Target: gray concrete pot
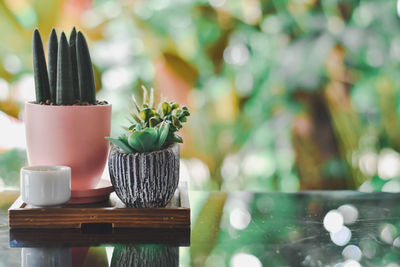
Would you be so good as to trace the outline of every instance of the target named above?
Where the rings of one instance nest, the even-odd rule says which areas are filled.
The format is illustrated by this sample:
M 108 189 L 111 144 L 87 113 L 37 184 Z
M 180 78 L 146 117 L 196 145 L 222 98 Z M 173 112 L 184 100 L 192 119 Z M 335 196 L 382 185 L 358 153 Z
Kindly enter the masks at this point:
M 127 154 L 121 151 L 118 147 L 114 146 L 111 148 L 108 163 L 111 181 L 117 195 L 126 206 L 138 208 L 148 208 L 165 207 L 169 202 L 173 196 L 179 182 L 179 163 L 180 156 L 178 144 L 174 144 L 164 149 L 152 152 L 136 153 Z

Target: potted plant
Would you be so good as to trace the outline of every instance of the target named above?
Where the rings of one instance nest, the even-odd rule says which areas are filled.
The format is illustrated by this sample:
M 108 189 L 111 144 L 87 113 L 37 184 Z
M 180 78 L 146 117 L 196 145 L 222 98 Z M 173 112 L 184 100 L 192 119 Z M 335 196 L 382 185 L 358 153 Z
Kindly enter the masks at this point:
M 171 199 L 178 185 L 179 179 L 179 143 L 183 142 L 182 138 L 176 133 L 182 128 L 182 123 L 186 122 L 189 113 L 188 108 L 184 106 L 180 109 L 178 104 L 164 102 L 158 105 L 156 110 L 154 103 L 154 93 L 153 89 L 148 93 L 145 87 L 143 87 L 143 104 L 139 105 L 133 95 L 132 98 L 134 107 L 131 113 L 132 118 L 131 125 L 126 129 L 126 133 L 123 134 L 116 139 L 112 138 L 106 138 L 115 145 L 111 148 L 108 162 L 111 181 L 118 196 L 128 207 L 144 208 L 163 207 L 167 205 Z
M 88 48 L 84 35 L 80 32 L 76 32 L 74 27 L 68 40 L 63 31 L 58 42 L 56 31 L 52 30 L 49 40 L 48 53 L 48 69 L 47 67 L 41 37 L 39 31 L 35 30 L 33 36 L 33 64 L 36 94 L 36 101 L 25 103 L 25 118 L 28 161 L 30 165 L 63 165 L 70 166 L 72 171 L 71 184 L 72 190 L 82 190 L 95 188 L 99 181 L 106 163 L 109 145 L 104 137 L 110 135 L 111 115 L 111 105 L 104 101 L 96 101 L 96 93 L 92 65 Z

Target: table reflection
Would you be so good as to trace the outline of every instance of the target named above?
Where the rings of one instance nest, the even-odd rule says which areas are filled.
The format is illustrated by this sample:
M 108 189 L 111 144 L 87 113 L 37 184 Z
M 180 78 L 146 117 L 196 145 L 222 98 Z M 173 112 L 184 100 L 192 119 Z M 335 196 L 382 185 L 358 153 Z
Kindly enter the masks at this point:
M 68 267 L 72 266 L 72 257 L 71 248 L 22 248 L 21 253 L 21 261 L 23 267 L 32 267 L 53 266 L 63 266 Z
M 207 198 L 201 197 L 202 207 L 196 218 L 192 218 L 194 222 L 192 230 L 192 244 L 190 250 L 191 264 L 195 266 L 334 266 L 388 266 L 393 267 L 400 266 L 400 204 L 400 195 L 387 193 L 372 193 L 368 194 L 348 191 L 314 191 L 290 194 L 278 193 L 251 193 L 247 192 L 221 193 L 210 193 Z M 219 231 L 213 236 L 208 233 L 206 241 L 199 233 L 204 230 L 204 221 L 208 221 L 208 229 Z M 206 248 L 211 244 L 213 248 Z
M 46 266 L 46 261 L 52 261 L 56 267 L 56 261 L 62 261 L 64 265 L 79 266 L 134 266 L 140 262 L 141 266 L 234 266 L 333 266 L 337 267 L 378 266 L 396 267 L 400 265 L 400 195 L 387 193 L 362 193 L 346 191 L 314 191 L 289 194 L 282 193 L 220 192 L 190 192 L 192 228 L 184 232 L 162 231 L 158 229 L 131 229 L 126 232 L 119 230 L 103 233 L 90 233 L 59 231 L 45 233 L 41 230 L 29 231 L 0 231 L 0 242 L 4 248 L 0 253 L 0 265 L 17 266 L 21 263 L 25 266 L 31 262 L 39 262 L 41 266 Z M 9 243 L 4 247 L 6 233 L 10 235 Z M 13 256 L 19 248 L 23 248 L 17 259 Z M 4 213 L 0 218 L 3 222 L 7 217 Z M 67 260 L 68 248 L 71 256 Z
M 21 248 L 21 266 L 26 267 L 43 267 L 50 266 L 54 267 L 91 266 L 102 267 L 102 266 L 125 267 L 133 266 L 150 267 L 158 266 L 163 267 L 172 267 L 179 266 L 179 248 L 166 245 L 143 244 L 141 245 L 119 245 L 112 247 L 72 247 L 74 248 L 63 247 Z

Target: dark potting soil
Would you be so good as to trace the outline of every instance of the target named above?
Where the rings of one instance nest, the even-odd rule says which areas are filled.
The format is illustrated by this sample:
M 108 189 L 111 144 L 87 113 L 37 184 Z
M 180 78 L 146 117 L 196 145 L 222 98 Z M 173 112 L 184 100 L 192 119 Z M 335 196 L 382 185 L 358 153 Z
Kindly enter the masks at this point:
M 75 104 L 72 105 L 75 106 L 81 106 L 98 105 L 106 105 L 109 103 L 106 101 L 102 101 L 96 100 L 96 103 L 94 104 L 90 104 L 86 101 L 82 102 L 81 103 L 78 99 Z M 49 99 L 44 102 L 42 101 L 38 104 L 43 105 L 55 105 L 55 103 L 51 101 Z

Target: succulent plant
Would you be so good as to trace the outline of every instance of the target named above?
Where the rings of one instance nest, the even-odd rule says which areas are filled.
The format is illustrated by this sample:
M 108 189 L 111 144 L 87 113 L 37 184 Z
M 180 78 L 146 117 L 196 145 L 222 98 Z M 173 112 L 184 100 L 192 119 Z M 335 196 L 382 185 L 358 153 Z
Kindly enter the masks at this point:
M 93 68 L 87 44 L 84 35 L 80 32 L 76 32 L 75 26 L 70 35 L 69 42 L 64 32 L 62 32 L 59 43 L 55 29 L 53 29 L 49 37 L 48 58 L 48 73 L 47 70 L 42 41 L 39 32 L 36 28 L 33 35 L 33 62 L 35 83 L 36 95 L 36 103 L 44 103 L 48 101 L 54 104 L 61 105 L 71 105 L 78 102 L 92 104 L 96 104 L 96 93 L 93 72 Z
M 126 153 L 143 152 L 149 152 L 159 150 L 175 143 L 182 143 L 183 141 L 181 137 L 176 133 L 182 128 L 182 123 L 186 122 L 187 118 L 190 114 L 187 107 L 184 106 L 180 109 L 178 104 L 171 102 L 161 102 L 156 110 L 154 103 L 154 91 L 152 88 L 149 95 L 146 88 L 142 86 L 143 90 L 143 104 L 139 105 L 134 95 L 132 95 L 134 106 L 130 113 L 132 117 L 131 124 L 126 130 L 127 132 L 117 138 L 105 137 L 107 139 Z

